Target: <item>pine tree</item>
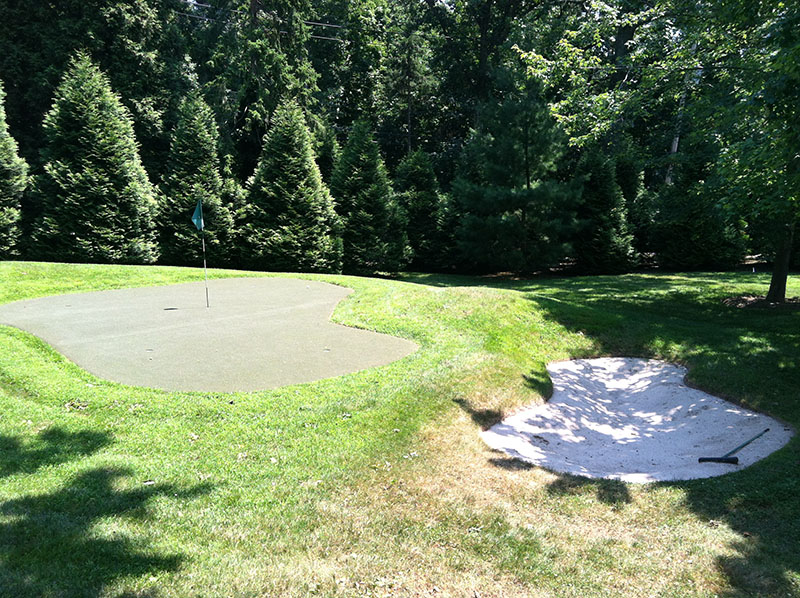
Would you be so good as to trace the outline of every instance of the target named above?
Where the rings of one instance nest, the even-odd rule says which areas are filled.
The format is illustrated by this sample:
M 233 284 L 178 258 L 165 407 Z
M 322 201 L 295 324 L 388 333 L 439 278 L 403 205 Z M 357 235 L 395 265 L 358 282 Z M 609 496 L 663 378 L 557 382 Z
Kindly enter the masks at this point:
M 720 192 L 713 185 L 702 181 L 688 184 L 679 178 L 674 185 L 663 186 L 657 197 L 658 213 L 654 226 L 655 238 L 654 247 L 658 264 L 663 268 L 675 270 L 713 270 L 733 268 L 742 261 L 745 251 L 745 239 L 735 215 L 728 206 L 721 205 L 718 199 Z
M 154 191 L 140 160 L 130 115 L 112 90 L 107 79 L 86 54 L 79 53 L 72 61 L 56 92 L 55 101 L 43 124 L 47 144 L 43 152 L 44 172 L 38 180 L 38 193 L 44 212 L 36 226 L 32 251 L 38 257 L 66 261 L 128 263 L 151 263 L 157 258 L 154 219 L 157 209 Z
M 578 267 L 583 270 L 595 273 L 621 272 L 630 268 L 634 264 L 635 255 L 632 244 L 633 238 L 628 229 L 625 199 L 616 179 L 615 165 L 613 159 L 605 157 L 599 148 L 589 148 L 584 154 L 578 167 L 579 174 L 585 177 L 581 199 L 578 211 L 578 217 L 582 224 L 573 242 Z
M 559 181 L 554 174 L 554 162 L 561 152 L 561 136 L 540 95 L 538 86 L 528 81 L 516 82 L 512 80 L 504 102 L 486 104 L 481 109 L 481 125 L 473 131 L 462 152 L 452 189 L 453 201 L 458 222 L 455 232 L 456 261 L 465 269 L 476 271 L 531 271 L 559 263 L 568 251 L 567 240 L 574 227 L 574 208 L 576 192 L 573 185 Z
M 17 244 L 19 235 L 20 203 L 22 195 L 27 186 L 27 163 L 18 156 L 18 148 L 16 143 L 9 133 L 6 121 L 4 105 L 4 93 L 2 81 L 0 81 L 0 259 L 6 259 L 18 255 Z
M 205 235 L 208 258 L 212 264 L 219 265 L 228 263 L 233 222 L 230 212 L 221 200 L 223 186 L 217 149 L 219 136 L 213 113 L 197 91 L 190 93 L 180 105 L 177 125 L 173 133 L 167 170 L 162 186 L 163 197 L 159 217 L 159 243 L 161 254 L 160 262 L 176 265 L 198 265 L 202 258 L 198 234 L 190 219 L 198 200 L 202 202 L 205 225 Z
M 410 256 L 406 231 L 407 215 L 395 200 L 386 170 L 369 125 L 366 121 L 359 121 L 353 127 L 332 175 L 331 190 L 336 200 L 337 210 L 344 222 L 343 240 L 344 244 L 344 271 L 354 273 L 373 273 L 379 271 L 395 272 L 405 266 Z
M 421 269 L 435 268 L 440 262 L 440 254 L 441 250 L 437 224 L 440 210 L 439 186 L 434 171 L 430 156 L 421 150 L 417 150 L 404 159 L 398 166 L 394 179 L 399 201 L 408 214 L 408 231 L 409 243 L 413 252 L 412 266 Z
M 286 271 L 337 272 L 341 270 L 342 248 L 340 233 L 340 220 L 335 211 L 330 193 L 322 181 L 319 170 L 314 161 L 312 140 L 301 109 L 294 101 L 286 101 L 277 108 L 272 120 L 272 127 L 265 137 L 264 144 L 256 170 L 248 185 L 247 203 L 239 212 L 237 221 L 244 252 L 243 263 L 253 268 Z

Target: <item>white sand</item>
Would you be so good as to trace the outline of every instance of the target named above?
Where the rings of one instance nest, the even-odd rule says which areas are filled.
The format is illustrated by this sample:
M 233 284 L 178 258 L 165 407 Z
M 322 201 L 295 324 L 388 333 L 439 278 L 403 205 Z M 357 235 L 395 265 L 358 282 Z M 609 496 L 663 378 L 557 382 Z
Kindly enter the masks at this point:
M 492 448 L 553 471 L 595 478 L 615 479 L 630 482 L 649 482 L 713 477 L 741 469 L 762 459 L 786 444 L 794 434 L 790 427 L 774 419 L 748 410 L 684 384 L 685 368 L 653 360 L 621 358 L 604 358 L 560 362 L 547 365 L 554 387 L 553 397 L 547 403 L 517 413 L 482 433 L 483 440 Z M 740 464 L 698 463 L 698 457 L 720 457 L 767 428 L 768 432 L 736 453 Z

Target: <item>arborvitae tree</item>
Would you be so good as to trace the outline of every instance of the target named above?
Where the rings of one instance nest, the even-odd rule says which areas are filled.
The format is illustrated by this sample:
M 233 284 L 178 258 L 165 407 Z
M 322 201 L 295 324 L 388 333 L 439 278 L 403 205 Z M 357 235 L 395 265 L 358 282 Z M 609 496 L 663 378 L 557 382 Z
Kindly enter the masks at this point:
M 43 153 L 44 173 L 38 178 L 38 192 L 44 213 L 37 223 L 31 251 L 38 257 L 64 261 L 130 263 L 151 263 L 157 258 L 154 221 L 157 205 L 153 188 L 141 163 L 130 115 L 113 91 L 107 79 L 86 54 L 80 53 L 71 61 L 69 68 L 56 92 L 55 101 L 44 122 L 46 145 Z
M 0 81 L 0 259 L 5 259 L 17 255 L 17 243 L 19 235 L 20 203 L 22 195 L 27 185 L 27 163 L 18 156 L 18 148 L 16 143 L 9 133 L 6 121 L 4 105 L 4 93 L 2 81 Z
M 37 2 L 22 0 L 6 0 L 1 4 L 3 21 L 14 26 L 0 27 L 0 71 L 4 77 L 9 98 L 7 106 L 9 123 L 26 158 L 33 164 L 43 146 L 40 116 L 49 109 L 56 88 L 76 51 L 83 50 L 93 57 L 132 116 L 143 162 L 152 179 L 163 164 L 169 147 L 169 123 L 173 123 L 178 97 L 188 88 L 184 70 L 185 42 L 176 27 L 182 22 L 196 19 L 178 18 L 176 11 L 187 5 L 180 0 L 124 0 Z
M 340 272 L 342 260 L 341 223 L 335 211 L 330 193 L 322 181 L 318 168 L 314 161 L 312 141 L 301 108 L 292 100 L 278 106 L 272 120 L 272 127 L 265 137 L 264 144 L 256 171 L 248 184 L 247 204 L 237 214 L 238 232 L 244 253 L 241 259 L 245 265 L 252 268 L 289 271 Z
M 383 161 L 368 122 L 359 120 L 353 127 L 332 175 L 331 190 L 336 200 L 337 211 L 343 219 L 344 263 L 344 272 L 359 273 L 371 273 L 379 271 L 395 272 L 405 266 L 410 256 L 406 231 L 407 217 L 404 210 L 396 202 Z
M 441 261 L 441 244 L 438 233 L 438 223 L 441 204 L 438 184 L 429 155 L 420 149 L 411 154 L 399 164 L 394 179 L 395 187 L 399 194 L 397 198 L 408 214 L 408 239 L 413 252 L 412 267 L 426 270 L 437 267 Z
M 593 273 L 625 271 L 633 265 L 635 255 L 632 244 L 632 237 L 628 229 L 625 199 L 616 179 L 615 166 L 613 158 L 607 158 L 599 148 L 590 148 L 585 151 L 578 168 L 578 173 L 584 177 L 583 188 L 577 216 L 582 223 L 573 242 L 577 264 L 580 269 Z
M 202 258 L 202 246 L 199 241 L 197 230 L 190 220 L 198 200 L 202 201 L 205 226 L 205 235 L 208 258 L 213 265 L 228 264 L 233 223 L 231 213 L 221 200 L 223 186 L 218 155 L 218 132 L 213 113 L 198 92 L 192 92 L 184 99 L 179 109 L 179 120 L 173 133 L 166 175 L 162 185 L 163 198 L 159 216 L 159 243 L 161 254 L 160 262 L 176 265 L 198 265 Z

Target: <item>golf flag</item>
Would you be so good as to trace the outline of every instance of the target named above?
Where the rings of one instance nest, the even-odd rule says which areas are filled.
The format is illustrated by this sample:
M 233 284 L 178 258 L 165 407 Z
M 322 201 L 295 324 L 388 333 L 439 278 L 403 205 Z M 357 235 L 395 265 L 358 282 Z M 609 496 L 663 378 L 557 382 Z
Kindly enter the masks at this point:
M 204 227 L 203 215 L 202 210 L 202 200 L 198 200 L 195 210 L 192 217 L 192 221 L 196 227 L 199 231 L 203 231 Z
M 206 302 L 207 308 L 210 307 L 209 301 L 206 256 L 203 215 L 202 212 L 202 200 L 198 200 L 196 207 L 191 219 L 199 232 L 201 230 L 203 259 L 203 263 L 205 278 Z

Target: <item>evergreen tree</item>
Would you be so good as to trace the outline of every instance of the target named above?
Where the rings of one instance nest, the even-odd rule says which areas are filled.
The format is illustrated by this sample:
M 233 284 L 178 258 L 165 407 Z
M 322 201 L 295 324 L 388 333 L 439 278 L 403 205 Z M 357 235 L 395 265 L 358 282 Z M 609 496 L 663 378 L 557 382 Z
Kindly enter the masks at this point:
M 386 58 L 380 74 L 382 89 L 378 133 L 387 165 L 394 167 L 405 157 L 420 146 L 420 142 L 426 141 L 427 133 L 441 114 L 440 105 L 435 100 L 439 82 L 431 70 L 432 51 L 431 42 L 435 38 L 426 28 L 424 22 L 425 6 L 415 0 L 396 0 L 389 5 L 390 18 L 386 38 Z
M 181 103 L 178 120 L 172 139 L 167 172 L 162 185 L 163 198 L 159 216 L 159 244 L 161 255 L 160 262 L 176 265 L 198 265 L 202 257 L 198 234 L 190 219 L 198 200 L 202 201 L 204 216 L 206 245 L 210 262 L 217 265 L 228 263 L 233 222 L 230 212 L 221 200 L 223 186 L 218 155 L 218 132 L 213 113 L 198 92 L 192 92 Z
M 270 119 L 283 97 L 293 97 L 305 109 L 312 105 L 317 76 L 310 64 L 307 50 L 308 32 L 303 22 L 310 12 L 310 0 L 272 0 L 268 2 L 252 0 L 221 0 L 205 10 L 199 2 L 193 25 L 203 27 L 210 36 L 208 53 L 198 61 L 201 78 L 207 81 L 207 96 L 215 107 L 220 125 L 224 151 L 234 156 L 237 175 L 243 181 L 254 172 L 264 136 L 271 123 Z
M 343 220 L 344 270 L 351 273 L 372 273 L 378 271 L 394 272 L 405 266 L 410 256 L 406 231 L 407 216 L 395 200 L 386 170 L 369 125 L 366 121 L 359 121 L 353 126 L 332 176 L 331 190 L 336 200 L 337 210 Z
M 44 171 L 38 181 L 38 192 L 44 212 L 35 229 L 32 251 L 36 256 L 63 261 L 129 263 L 150 263 L 157 258 L 154 223 L 157 206 L 153 189 L 140 160 L 130 115 L 113 91 L 107 79 L 86 54 L 79 53 L 72 61 L 56 92 L 55 101 L 44 122 L 46 145 L 43 153 Z
M 409 243 L 413 252 L 412 266 L 419 269 L 434 269 L 440 262 L 442 249 L 438 231 L 440 204 L 439 188 L 429 155 L 419 149 L 411 154 L 399 164 L 394 179 L 395 187 L 399 194 L 397 198 L 408 214 L 408 231 Z
M 653 224 L 655 216 L 654 194 L 647 191 L 643 186 L 644 172 L 635 157 L 632 143 L 625 142 L 620 149 L 616 149 L 615 170 L 615 176 L 626 205 L 628 226 L 632 235 L 632 245 L 636 254 L 649 253 L 653 251 L 652 240 L 654 229 Z
M 585 152 L 578 167 L 579 174 L 585 177 L 578 212 L 578 217 L 582 224 L 573 242 L 578 267 L 588 272 L 617 272 L 624 271 L 631 267 L 635 257 L 632 242 L 632 236 L 628 230 L 625 199 L 616 179 L 615 165 L 612 159 L 606 158 L 598 148 L 593 148 Z
M 316 135 L 316 162 L 319 168 L 323 180 L 326 184 L 330 184 L 332 174 L 341 151 L 339 144 L 332 126 L 326 125 L 318 128 Z
M 553 162 L 560 153 L 560 136 L 534 84 L 526 82 L 512 89 L 502 103 L 485 105 L 481 111 L 481 127 L 472 133 L 462 152 L 452 190 L 458 221 L 455 236 L 458 263 L 466 269 L 484 271 L 529 271 L 557 264 L 567 253 L 567 240 L 574 227 L 574 207 L 576 191 L 571 184 L 555 180 Z
M 658 197 L 658 218 L 655 225 L 655 241 L 656 259 L 663 268 L 675 270 L 725 269 L 735 267 L 744 256 L 744 238 L 736 226 L 736 218 L 716 200 L 715 193 L 709 189 L 710 185 L 702 181 L 688 186 L 679 184 L 664 187 Z
M 281 104 L 273 115 L 272 126 L 265 138 L 263 150 L 255 172 L 248 185 L 247 203 L 239 212 L 237 220 L 244 252 L 243 263 L 252 268 L 289 271 L 335 272 L 341 271 L 342 247 L 340 235 L 341 224 L 333 206 L 333 201 L 314 161 L 312 141 L 301 109 L 293 100 Z
M 653 248 L 658 264 L 665 268 L 679 270 L 717 269 L 734 267 L 744 255 L 744 236 L 741 230 L 743 225 L 731 206 L 719 200 L 727 195 L 724 183 L 715 171 L 719 158 L 718 146 L 702 132 L 696 129 L 696 123 L 688 118 L 695 115 L 689 112 L 681 135 L 681 151 L 672 155 L 669 164 L 669 183 L 663 183 L 652 195 L 654 218 L 652 228 Z M 756 233 L 755 238 L 764 238 Z
M 0 28 L 0 67 L 9 93 L 8 120 L 26 158 L 33 164 L 44 143 L 39 116 L 45 114 L 51 104 L 54 92 L 76 51 L 86 51 L 108 77 L 113 87 L 132 116 L 143 162 L 152 178 L 164 162 L 169 146 L 169 123 L 173 121 L 178 98 L 187 87 L 184 64 L 186 42 L 176 28 L 177 12 L 187 5 L 180 0 L 105 0 L 101 1 L 63 0 L 56 2 L 30 2 L 26 0 L 6 0 L 2 3 L 4 22 L 10 25 Z
M 0 80 L 0 259 L 5 259 L 18 255 L 17 244 L 19 235 L 20 201 L 27 184 L 27 163 L 18 156 L 18 149 L 15 141 L 9 133 L 5 116 L 4 101 L 5 95 L 2 82 Z

